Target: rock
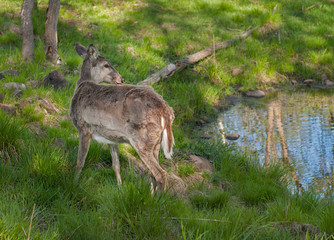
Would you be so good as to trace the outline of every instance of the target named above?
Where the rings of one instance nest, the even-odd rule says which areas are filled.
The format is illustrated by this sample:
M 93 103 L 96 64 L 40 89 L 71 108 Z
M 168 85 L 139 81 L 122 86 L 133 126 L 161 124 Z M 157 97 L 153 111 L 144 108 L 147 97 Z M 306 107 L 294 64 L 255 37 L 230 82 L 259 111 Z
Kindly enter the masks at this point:
M 232 70 L 231 74 L 233 77 L 236 76 L 241 75 L 243 72 L 244 71 L 240 68 L 236 68 Z
M 202 119 L 198 119 L 196 122 L 197 125 L 204 125 L 205 123 L 206 122 Z
M 205 139 L 210 139 L 212 136 L 206 133 L 205 133 L 201 135 L 200 138 Z
M 68 81 L 66 79 L 62 74 L 62 73 L 56 70 L 52 70 L 42 81 L 42 82 L 44 85 L 45 86 L 51 86 L 55 88 L 57 91 L 57 89 L 65 87 L 70 85 Z
M 0 80 L 6 77 L 7 75 L 13 77 L 19 74 L 17 71 L 13 70 L 2 70 L 4 71 L 0 71 Z
M 256 91 L 250 91 L 246 92 L 246 96 L 248 97 L 261 98 L 265 96 L 265 93 L 263 91 L 259 90 L 254 90 Z
M 333 87 L 334 85 L 334 83 L 331 81 L 327 79 L 326 81 L 325 79 L 325 85 L 329 87 Z
M 3 85 L 3 89 L 14 89 L 15 91 L 18 90 L 22 90 L 26 89 L 26 88 L 25 84 L 13 82 L 8 82 L 10 83 L 7 83 Z
M 328 79 L 328 78 L 326 74 L 322 74 L 321 78 L 323 82 L 324 81 Z
M 203 157 L 194 155 L 189 155 L 190 161 L 193 164 L 201 171 L 203 172 L 206 171 L 212 173 L 213 171 L 213 167 L 209 160 Z
M 314 82 L 314 80 L 312 79 L 307 79 L 306 81 L 305 79 L 303 83 L 307 85 L 308 86 L 312 85 Z
M 295 80 L 291 80 L 292 85 L 297 85 L 297 81 Z
M 240 135 L 236 133 L 232 133 L 234 134 L 230 134 L 226 135 L 226 139 L 234 141 L 235 140 L 239 139 Z
M 5 113 L 15 116 L 16 114 L 16 110 L 13 106 L 6 104 L 4 104 L 0 103 L 0 109 L 2 109 Z
M 4 95 L 0 93 L 0 103 L 2 103 L 5 97 Z
M 21 35 L 22 33 L 20 26 L 17 25 L 12 23 L 6 22 L 2 25 L 3 29 L 4 29 L 9 31 L 18 35 Z

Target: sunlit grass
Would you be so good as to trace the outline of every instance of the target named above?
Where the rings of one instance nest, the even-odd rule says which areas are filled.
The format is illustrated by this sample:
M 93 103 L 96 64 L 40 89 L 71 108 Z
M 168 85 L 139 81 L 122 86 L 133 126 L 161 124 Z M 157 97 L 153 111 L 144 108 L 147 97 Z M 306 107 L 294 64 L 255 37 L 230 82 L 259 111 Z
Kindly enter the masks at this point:
M 46 66 L 43 39 L 46 7 L 49 0 L 38 0 L 38 10 L 34 14 L 35 60 L 28 64 L 21 62 L 21 37 L 9 32 L 0 35 L 0 70 L 15 69 L 20 74 L 0 80 L 0 89 L 7 82 L 26 83 L 31 80 L 38 81 L 55 69 L 62 72 L 71 85 L 58 91 L 48 87 L 26 88 L 21 98 L 12 97 L 12 90 L 0 90 L 5 97 L 2 103 L 15 105 L 25 101 L 32 101 L 13 117 L 0 112 L 0 239 L 26 239 L 34 203 L 36 208 L 32 224 L 31 239 L 248 239 L 304 239 L 304 233 L 297 233 L 288 228 L 278 228 L 281 224 L 295 222 L 316 226 L 320 234 L 334 234 L 333 206 L 332 199 L 320 198 L 312 193 L 296 194 L 289 192 L 282 177 L 287 170 L 278 165 L 268 170 L 259 165 L 256 157 L 248 156 L 232 146 L 218 142 L 199 141 L 196 137 L 196 120 L 201 117 L 212 118 L 217 115 L 215 107 L 226 94 L 234 94 L 240 86 L 244 92 L 250 89 L 266 89 L 289 81 L 289 75 L 301 80 L 311 78 L 320 83 L 323 72 L 333 79 L 334 14 L 334 5 L 327 1 L 305 13 L 301 13 L 301 1 L 288 1 L 276 2 L 268 0 L 255 3 L 247 1 L 189 0 L 172 1 L 160 0 L 135 1 L 83 0 L 62 2 L 58 27 L 59 53 L 65 64 L 58 67 Z M 214 164 L 215 172 L 206 176 L 208 186 L 202 183 L 193 187 L 181 200 L 166 193 L 152 193 L 148 175 L 135 173 L 127 161 L 124 146 L 120 148 L 121 170 L 123 185 L 118 188 L 108 147 L 92 142 L 79 182 L 75 183 L 73 178 L 78 148 L 78 138 L 77 131 L 68 117 L 68 110 L 82 61 L 73 48 L 76 41 L 88 46 L 92 42 L 98 49 L 115 67 L 128 83 L 136 84 L 169 63 L 211 46 L 215 42 L 228 40 L 255 26 L 265 24 L 263 28 L 258 30 L 245 40 L 223 50 L 217 50 L 214 55 L 192 66 L 153 86 L 174 109 L 176 117 L 173 127 L 176 149 L 207 157 Z M 0 26 L 5 22 L 20 23 L 21 0 L 0 1 Z M 48 114 L 40 110 L 39 101 L 45 98 L 59 108 L 59 113 Z M 177 173 L 184 177 L 191 177 L 196 170 L 192 165 L 183 163 L 181 158 Z M 237 67 L 243 70 L 241 75 L 232 76 L 231 71 Z M 12 18 L 5 16 L 6 11 L 15 14 Z M 317 1 L 306 1 L 308 7 Z M 278 42 L 278 27 L 282 41 Z M 272 14 L 273 8 L 277 5 L 276 13 Z M 33 124 L 38 130 L 30 129 Z

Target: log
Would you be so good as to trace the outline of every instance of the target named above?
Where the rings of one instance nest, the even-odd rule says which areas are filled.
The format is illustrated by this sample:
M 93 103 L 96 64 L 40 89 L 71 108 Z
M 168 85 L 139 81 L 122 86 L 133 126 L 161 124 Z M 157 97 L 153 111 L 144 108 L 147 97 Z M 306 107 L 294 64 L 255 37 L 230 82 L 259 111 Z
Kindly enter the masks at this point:
M 164 67 L 159 71 L 151 75 L 144 80 L 138 83 L 137 85 L 149 85 L 158 82 L 163 79 L 170 77 L 177 71 L 181 70 L 188 66 L 196 63 L 211 55 L 217 50 L 229 47 L 237 41 L 247 38 L 250 35 L 261 26 L 257 26 L 253 28 L 232 39 L 217 43 L 212 46 L 188 56 L 169 64 Z

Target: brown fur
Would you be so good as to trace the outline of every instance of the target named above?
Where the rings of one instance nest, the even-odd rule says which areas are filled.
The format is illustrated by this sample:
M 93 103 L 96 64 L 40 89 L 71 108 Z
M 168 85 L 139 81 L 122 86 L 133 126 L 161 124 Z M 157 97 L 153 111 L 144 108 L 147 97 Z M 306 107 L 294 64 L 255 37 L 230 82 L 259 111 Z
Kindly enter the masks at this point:
M 118 154 L 118 143 L 126 142 L 131 144 L 139 155 L 141 159 L 149 170 L 160 188 L 163 189 L 167 186 L 167 174 L 160 166 L 158 160 L 159 150 L 162 142 L 165 143 L 163 139 L 163 133 L 166 129 L 168 142 L 162 146 L 168 146 L 169 152 L 164 148 L 165 155 L 171 157 L 173 143 L 172 124 L 174 117 L 173 111 L 163 99 L 150 87 L 144 86 L 122 85 L 100 85 L 99 82 L 105 82 L 117 84 L 123 83 L 124 80 L 113 67 L 109 64 L 105 58 L 98 55 L 96 49 L 91 45 L 85 54 L 85 47 L 77 44 L 76 50 L 80 56 L 85 57 L 82 67 L 80 79 L 78 80 L 76 89 L 71 101 L 70 114 L 74 124 L 79 132 L 79 149 L 77 163 L 77 177 L 80 173 L 85 161 L 89 146 L 90 138 L 93 138 L 98 141 L 108 143 L 113 162 L 113 168 L 116 174 L 118 184 L 121 184 L 120 169 Z

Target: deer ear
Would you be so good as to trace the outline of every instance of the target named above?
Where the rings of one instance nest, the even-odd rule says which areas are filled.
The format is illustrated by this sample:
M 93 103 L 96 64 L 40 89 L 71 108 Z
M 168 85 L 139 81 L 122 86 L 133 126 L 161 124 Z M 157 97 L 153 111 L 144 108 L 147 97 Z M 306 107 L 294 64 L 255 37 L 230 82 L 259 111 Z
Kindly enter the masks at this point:
M 77 53 L 80 57 L 85 58 L 87 54 L 87 48 L 80 44 L 81 43 L 76 43 L 75 45 L 75 49 Z
M 87 55 L 91 61 L 95 61 L 98 57 L 98 53 L 96 48 L 95 48 L 93 44 L 89 44 L 91 45 L 89 46 L 87 51 Z

